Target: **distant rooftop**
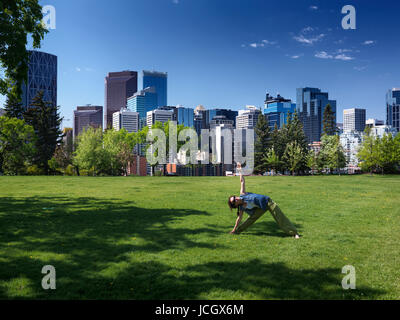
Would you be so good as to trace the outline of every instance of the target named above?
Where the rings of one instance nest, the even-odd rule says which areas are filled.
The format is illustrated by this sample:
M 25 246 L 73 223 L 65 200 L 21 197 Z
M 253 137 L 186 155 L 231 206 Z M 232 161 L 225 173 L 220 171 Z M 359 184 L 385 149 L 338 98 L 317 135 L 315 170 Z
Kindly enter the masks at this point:
M 143 75 L 158 76 L 163 77 L 167 77 L 168 73 L 167 72 L 151 71 L 147 70 L 143 70 Z

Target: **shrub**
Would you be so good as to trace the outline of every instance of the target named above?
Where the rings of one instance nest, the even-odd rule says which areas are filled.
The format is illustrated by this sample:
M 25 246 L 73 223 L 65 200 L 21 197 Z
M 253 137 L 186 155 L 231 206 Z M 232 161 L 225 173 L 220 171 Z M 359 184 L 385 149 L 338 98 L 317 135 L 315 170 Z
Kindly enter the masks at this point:
M 72 176 L 76 175 L 74 166 L 70 164 L 71 165 L 68 165 L 64 171 L 64 175 L 71 176 Z
M 26 174 L 29 175 L 34 176 L 38 175 L 42 175 L 44 174 L 44 170 L 40 168 L 36 165 L 30 165 L 32 166 L 28 166 L 26 170 Z

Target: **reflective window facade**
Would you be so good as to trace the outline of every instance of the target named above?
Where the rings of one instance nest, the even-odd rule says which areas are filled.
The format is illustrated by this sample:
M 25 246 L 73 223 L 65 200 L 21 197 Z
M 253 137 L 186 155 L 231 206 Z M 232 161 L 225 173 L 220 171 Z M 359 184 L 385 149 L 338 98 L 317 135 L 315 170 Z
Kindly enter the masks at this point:
M 400 130 L 400 89 L 393 88 L 387 92 L 386 98 L 387 120 L 387 125 L 392 126 L 398 133 Z
M 157 102 L 156 107 L 168 106 L 167 105 L 167 82 L 168 74 L 163 72 L 149 71 L 143 71 L 143 88 L 152 87 L 154 87 L 157 94 Z
M 57 105 L 57 56 L 48 53 L 37 51 L 28 51 L 29 53 L 28 76 L 27 83 L 23 83 L 22 88 L 22 103 L 25 109 L 29 107 L 40 90 L 44 92 L 44 101 L 50 102 L 54 105 Z
M 334 120 L 336 124 L 336 100 L 329 100 L 328 93 L 326 92 L 321 92 L 321 90 L 317 88 L 311 88 L 308 87 L 304 88 L 297 88 L 297 110 L 299 118 L 303 125 L 303 128 L 309 144 L 315 141 L 320 141 L 321 136 L 323 131 L 323 114 L 327 105 L 330 104 L 332 110 L 334 114 Z

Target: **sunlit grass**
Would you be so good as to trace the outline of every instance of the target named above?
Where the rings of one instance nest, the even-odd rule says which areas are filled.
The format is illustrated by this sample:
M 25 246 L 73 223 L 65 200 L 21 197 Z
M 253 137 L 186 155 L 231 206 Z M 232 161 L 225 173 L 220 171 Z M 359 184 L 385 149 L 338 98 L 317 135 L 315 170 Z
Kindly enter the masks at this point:
M 237 177 L 106 177 L 102 178 L 82 177 L 0 177 L 0 298 L 11 299 L 352 299 L 400 299 L 399 247 L 400 233 L 400 176 L 361 176 L 271 177 L 246 177 L 247 191 L 270 195 L 304 236 L 298 240 L 286 236 L 277 226 L 268 212 L 247 231 L 239 236 L 229 234 L 236 218 L 227 205 L 227 196 L 239 193 L 239 181 Z M 43 290 L 41 285 L 43 265 L 52 265 L 56 268 L 57 290 Z M 344 265 L 353 265 L 356 269 L 357 290 L 343 290 L 341 284 L 344 275 L 341 271 Z

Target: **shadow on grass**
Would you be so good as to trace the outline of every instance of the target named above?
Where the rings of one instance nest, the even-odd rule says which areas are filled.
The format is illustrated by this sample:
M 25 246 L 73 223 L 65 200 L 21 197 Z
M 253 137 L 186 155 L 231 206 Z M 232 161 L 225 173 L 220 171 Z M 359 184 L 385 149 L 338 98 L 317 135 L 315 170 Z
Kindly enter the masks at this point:
M 13 279 L 24 278 L 27 282 L 20 285 L 21 294 L 17 285 L 11 289 L 4 285 L 0 287 L 0 298 L 6 299 L 199 299 L 209 294 L 218 298 L 221 293 L 231 292 L 233 297 L 240 299 L 244 296 L 256 299 L 319 299 L 378 298 L 383 292 L 360 286 L 353 292 L 344 291 L 341 287 L 342 274 L 337 269 L 300 270 L 292 269 L 281 263 L 268 263 L 255 259 L 245 262 L 234 262 L 228 261 L 201 263 L 190 261 L 184 266 L 165 264 L 157 261 L 157 254 L 171 255 L 171 259 L 182 250 L 193 248 L 214 249 L 224 249 L 224 245 L 191 240 L 190 235 L 204 234 L 208 239 L 220 235 L 222 231 L 208 224 L 201 228 L 182 227 L 174 224 L 192 215 L 210 215 L 203 211 L 176 209 L 150 209 L 138 208 L 131 202 L 122 202 L 118 199 L 98 199 L 89 197 L 72 199 L 59 197 L 55 198 L 38 197 L 29 199 L 0 198 L 0 250 L 7 253 L 0 260 L 0 280 L 8 283 Z M 40 272 L 42 267 L 47 264 L 56 266 L 58 289 L 46 291 L 39 287 L 43 276 Z M 258 228 L 267 226 L 279 233 L 275 221 L 261 223 Z M 134 244 L 128 239 L 140 238 L 140 243 Z M 136 260 L 132 261 L 132 254 Z
M 280 229 L 278 225 L 273 219 L 271 216 L 267 217 L 271 219 L 271 221 L 260 221 L 262 218 L 267 219 L 263 216 L 245 231 L 241 234 L 257 235 L 264 236 L 276 237 L 280 237 L 285 238 L 290 236 L 285 233 Z M 302 234 L 301 230 L 302 226 L 301 224 L 293 223 L 293 224 L 296 228 L 298 230 L 299 234 Z

